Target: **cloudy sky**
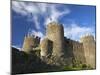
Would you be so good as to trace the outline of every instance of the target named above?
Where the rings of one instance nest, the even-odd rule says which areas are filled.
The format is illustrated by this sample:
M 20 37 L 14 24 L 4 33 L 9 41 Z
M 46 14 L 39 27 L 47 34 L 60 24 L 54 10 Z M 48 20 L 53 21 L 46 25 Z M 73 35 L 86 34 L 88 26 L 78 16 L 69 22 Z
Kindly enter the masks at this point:
M 96 20 L 95 22 L 96 18 L 96 10 L 95 6 L 78 5 L 66 4 L 43 3 L 31 2 L 24 2 L 16 1 L 12 1 L 11 14 L 12 12 L 12 45 L 17 47 L 21 48 L 23 43 L 24 37 L 26 35 L 29 33 L 32 34 L 34 34 L 41 37 L 42 38 L 44 37 L 45 33 L 45 29 L 47 24 L 53 21 L 57 22 L 61 24 L 63 24 L 64 28 L 64 35 L 68 38 L 70 38 L 74 40 L 79 40 L 81 36 L 88 34 L 92 34 L 95 38 L 95 32 Z

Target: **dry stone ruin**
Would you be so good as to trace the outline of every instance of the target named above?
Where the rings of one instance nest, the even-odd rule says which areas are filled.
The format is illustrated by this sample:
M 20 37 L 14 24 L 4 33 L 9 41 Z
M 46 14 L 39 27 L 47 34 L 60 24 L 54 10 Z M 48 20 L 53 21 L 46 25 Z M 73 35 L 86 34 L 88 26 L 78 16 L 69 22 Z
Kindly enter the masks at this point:
M 27 53 L 32 53 L 30 52 L 35 51 L 41 59 L 47 63 L 48 64 L 61 66 L 66 65 L 73 65 L 73 61 L 76 60 L 80 62 L 81 63 L 89 65 L 93 68 L 95 68 L 96 64 L 95 66 L 95 56 L 96 50 L 95 50 L 96 48 L 95 47 L 96 43 L 93 36 L 92 35 L 88 35 L 81 38 L 81 42 L 80 42 L 73 40 L 69 39 L 66 37 L 64 37 L 64 30 L 63 25 L 55 22 L 52 22 L 48 24 L 46 28 L 46 34 L 42 41 L 40 43 L 40 38 L 37 36 L 29 35 L 25 36 L 25 37 L 22 50 Z

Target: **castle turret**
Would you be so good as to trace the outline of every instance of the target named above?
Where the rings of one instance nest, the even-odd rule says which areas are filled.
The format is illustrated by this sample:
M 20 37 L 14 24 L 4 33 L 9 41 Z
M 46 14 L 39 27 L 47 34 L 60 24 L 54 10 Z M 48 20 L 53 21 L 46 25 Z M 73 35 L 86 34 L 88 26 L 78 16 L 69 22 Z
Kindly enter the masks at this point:
M 95 46 L 96 44 L 93 36 L 92 35 L 89 35 L 85 36 L 81 38 L 81 42 L 83 43 L 84 51 L 86 60 L 86 64 L 90 65 L 92 68 L 95 68 L 96 65 L 95 60 L 96 57 L 95 56 L 96 51 L 95 48 L 96 50 Z
M 26 36 L 25 35 L 23 46 L 22 50 L 27 53 L 28 53 L 34 49 L 32 48 L 36 48 L 39 44 L 40 42 L 40 38 L 36 36 L 30 35 Z
M 49 59 L 52 53 L 52 45 L 53 45 L 51 41 L 47 38 L 44 38 L 41 42 L 40 46 L 41 48 L 41 58 L 44 60 L 48 59 L 48 57 Z
M 52 55 L 58 57 L 58 58 L 62 56 L 64 54 L 63 50 L 64 48 L 64 44 L 63 46 L 64 42 L 64 33 L 63 26 L 62 25 L 55 22 L 52 22 L 48 24 L 47 27 L 46 32 L 46 36 L 49 40 L 53 42 L 53 47 L 52 51 L 53 51 Z
M 50 55 L 50 53 L 52 50 L 51 51 L 52 47 L 51 49 L 52 43 L 48 38 L 44 38 L 41 42 L 41 47 L 40 45 L 41 49 L 41 56 L 43 56 L 48 57 L 46 56 Z

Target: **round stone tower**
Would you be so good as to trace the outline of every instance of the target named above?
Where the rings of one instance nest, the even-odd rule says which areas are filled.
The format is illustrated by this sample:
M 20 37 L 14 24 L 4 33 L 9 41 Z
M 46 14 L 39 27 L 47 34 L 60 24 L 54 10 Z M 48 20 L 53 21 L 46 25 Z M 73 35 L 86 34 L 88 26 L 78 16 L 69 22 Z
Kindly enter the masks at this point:
M 58 57 L 58 58 L 62 56 L 64 54 L 63 50 L 64 52 L 63 48 L 64 50 L 64 30 L 62 25 L 58 23 L 54 22 L 52 22 L 48 24 L 46 30 L 46 36 L 53 44 L 52 52 L 53 50 L 52 54 L 54 57 Z
M 85 62 L 93 68 L 95 68 L 96 64 L 95 66 L 96 62 L 95 64 L 96 60 L 95 61 L 96 56 L 96 48 L 95 47 L 96 43 L 93 36 L 91 35 L 87 35 L 81 38 L 81 42 L 83 43 L 84 51 L 86 60 L 87 61 Z
M 23 45 L 22 50 L 27 53 L 30 53 L 33 49 L 34 48 L 38 46 L 40 42 L 40 38 L 32 35 L 27 35 L 29 36 L 25 36 Z
M 44 38 L 41 42 L 40 44 L 41 50 L 41 56 L 45 57 L 49 57 L 47 56 L 51 55 L 52 49 L 52 43 L 48 38 Z

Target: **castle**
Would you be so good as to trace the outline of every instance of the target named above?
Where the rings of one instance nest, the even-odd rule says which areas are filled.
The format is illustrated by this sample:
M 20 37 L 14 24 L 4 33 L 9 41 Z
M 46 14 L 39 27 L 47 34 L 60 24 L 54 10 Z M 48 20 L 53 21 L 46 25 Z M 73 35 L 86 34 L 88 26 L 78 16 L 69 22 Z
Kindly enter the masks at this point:
M 81 38 L 81 42 L 76 41 L 69 39 L 65 37 L 64 36 L 64 30 L 63 25 L 60 24 L 55 22 L 52 22 L 48 24 L 46 28 L 46 34 L 42 41 L 40 41 L 40 38 L 38 36 L 30 35 L 25 36 L 24 42 L 23 45 L 22 50 L 27 53 L 35 52 L 39 58 L 40 58 L 48 64 L 51 64 L 60 66 L 69 65 L 73 65 L 73 61 L 77 61 L 76 60 L 80 63 L 89 65 L 93 68 L 97 67 L 96 66 L 95 60 L 96 56 L 95 57 L 96 50 L 95 45 L 96 43 L 93 36 L 92 35 L 88 35 Z

